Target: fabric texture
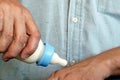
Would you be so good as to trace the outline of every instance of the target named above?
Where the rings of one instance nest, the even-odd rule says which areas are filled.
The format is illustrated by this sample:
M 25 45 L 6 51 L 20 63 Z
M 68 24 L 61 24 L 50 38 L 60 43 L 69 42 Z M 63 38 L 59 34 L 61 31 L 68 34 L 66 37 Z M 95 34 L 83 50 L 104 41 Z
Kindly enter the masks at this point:
M 53 46 L 55 47 L 55 52 L 56 52 L 63 58 L 67 59 L 68 61 L 68 65 L 74 64 L 72 63 L 74 62 L 78 62 L 86 58 L 99 54 L 104 51 L 120 46 L 120 0 L 20 0 L 21 2 L 26 8 L 30 10 L 36 23 L 39 28 L 43 42 L 47 42 Z M 36 66 L 35 64 L 27 64 L 23 62 L 19 61 L 15 59 L 10 61 L 6 63 L 1 60 L 0 63 L 0 80 L 47 80 L 51 73 L 61 68 L 63 68 L 59 65 L 50 65 L 47 67 Z

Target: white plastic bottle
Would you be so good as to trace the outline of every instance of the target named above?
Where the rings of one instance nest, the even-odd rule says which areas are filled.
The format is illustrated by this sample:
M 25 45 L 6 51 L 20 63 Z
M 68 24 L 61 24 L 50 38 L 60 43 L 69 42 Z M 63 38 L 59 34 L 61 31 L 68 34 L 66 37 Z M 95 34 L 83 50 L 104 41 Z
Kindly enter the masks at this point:
M 36 50 L 31 56 L 24 60 L 21 61 L 23 61 L 27 63 L 35 63 L 35 61 L 37 65 L 40 66 L 44 66 L 45 67 L 49 65 L 49 63 L 54 64 L 60 64 L 62 66 L 66 66 L 67 65 L 67 61 L 64 59 L 60 58 L 57 54 L 57 53 L 54 52 L 54 48 L 50 45 L 47 43 L 45 43 L 43 44 L 42 40 L 40 40 L 38 46 Z M 20 60 L 22 59 L 18 59 Z

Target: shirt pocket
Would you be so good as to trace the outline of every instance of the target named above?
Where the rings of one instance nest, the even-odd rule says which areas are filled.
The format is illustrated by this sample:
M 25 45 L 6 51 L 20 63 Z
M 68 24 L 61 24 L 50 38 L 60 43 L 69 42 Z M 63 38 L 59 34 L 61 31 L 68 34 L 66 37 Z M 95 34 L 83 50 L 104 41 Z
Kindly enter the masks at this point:
M 120 15 L 120 0 L 98 0 L 98 12 L 105 13 L 105 14 L 109 14 L 114 15 L 112 14 Z

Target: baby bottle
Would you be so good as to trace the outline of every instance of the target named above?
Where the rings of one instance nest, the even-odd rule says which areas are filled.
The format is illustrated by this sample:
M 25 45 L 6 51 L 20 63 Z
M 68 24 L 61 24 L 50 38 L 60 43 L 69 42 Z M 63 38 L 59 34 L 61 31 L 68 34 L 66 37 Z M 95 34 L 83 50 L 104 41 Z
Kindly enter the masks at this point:
M 29 63 L 35 63 L 35 61 L 38 66 L 42 66 L 45 67 L 49 65 L 49 63 L 54 64 L 60 64 L 62 66 L 66 66 L 67 65 L 67 61 L 66 60 L 59 57 L 57 53 L 54 52 L 54 46 L 53 48 L 50 44 L 46 43 L 43 44 L 42 40 L 40 40 L 37 48 L 35 52 L 29 57 L 23 60 L 19 59 L 21 58 L 16 58 L 24 62 Z

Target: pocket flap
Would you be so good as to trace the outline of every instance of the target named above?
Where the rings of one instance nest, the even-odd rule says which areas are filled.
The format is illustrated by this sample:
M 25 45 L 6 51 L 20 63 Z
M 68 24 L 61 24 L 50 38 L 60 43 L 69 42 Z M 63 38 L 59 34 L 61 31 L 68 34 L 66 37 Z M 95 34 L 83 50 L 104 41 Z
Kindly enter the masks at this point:
M 119 14 L 120 16 L 120 0 L 98 0 L 98 11 L 103 13 L 114 14 Z

